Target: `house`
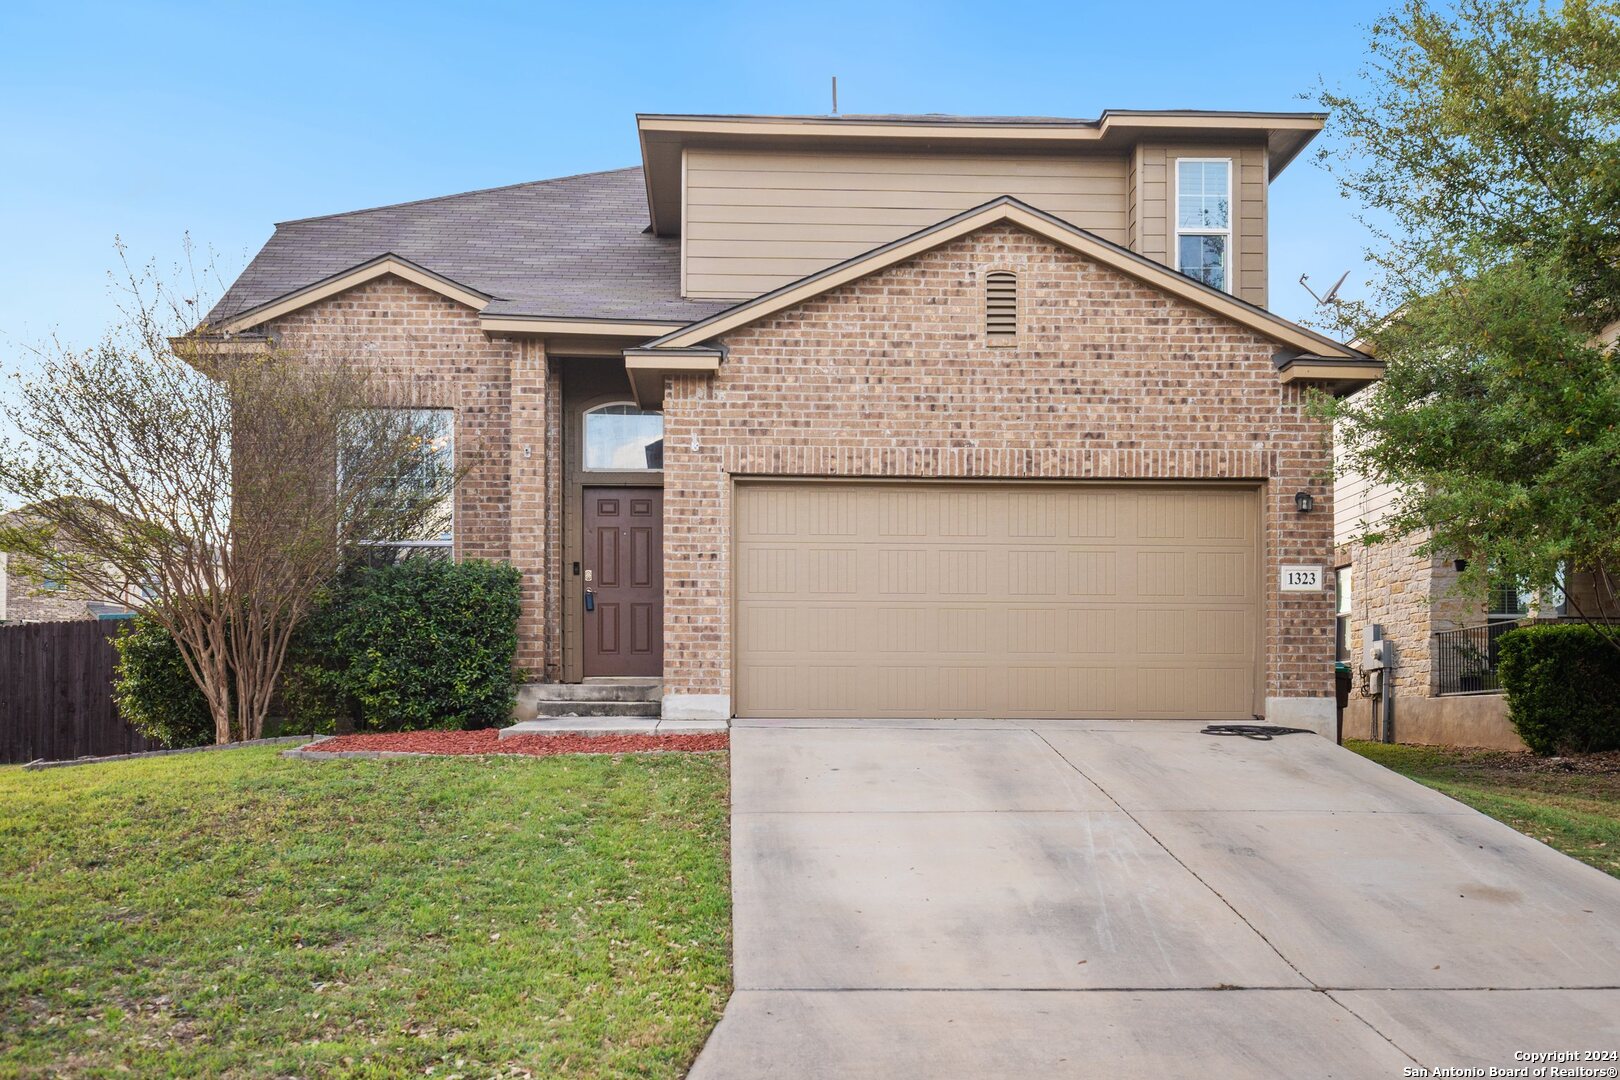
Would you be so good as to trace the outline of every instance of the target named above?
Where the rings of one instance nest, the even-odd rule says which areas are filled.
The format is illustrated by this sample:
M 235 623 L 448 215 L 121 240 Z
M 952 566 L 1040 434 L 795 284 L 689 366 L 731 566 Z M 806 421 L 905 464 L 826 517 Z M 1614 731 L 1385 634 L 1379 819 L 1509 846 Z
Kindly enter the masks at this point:
M 1334 531 L 1339 663 L 1349 680 L 1348 703 L 1343 716 L 1343 735 L 1417 744 L 1469 746 L 1513 750 L 1527 749 L 1509 721 L 1506 700 L 1497 678 L 1498 637 L 1525 622 L 1578 618 L 1577 612 L 1601 619 L 1620 619 L 1620 584 L 1578 567 L 1569 568 L 1561 595 L 1539 595 L 1508 580 L 1494 583 L 1484 601 L 1457 589 L 1462 566 L 1452 553 L 1421 553 L 1428 536 L 1420 534 L 1367 544 L 1361 538 L 1386 522 L 1400 494 L 1396 488 L 1376 482 L 1341 464 L 1334 472 Z M 1371 682 L 1364 649 L 1376 626 L 1386 642 L 1390 665 Z M 1620 322 L 1599 334 L 1599 342 L 1613 345 L 1620 337 Z M 1382 698 L 1391 699 L 1386 718 Z
M 1348 393 L 1379 377 L 1378 361 L 1267 311 L 1267 189 L 1323 126 L 1317 114 L 1109 111 L 1094 121 L 1032 117 L 639 115 L 640 166 L 282 223 L 208 318 L 218 333 L 302 350 L 357 337 L 380 371 L 436 396 L 447 433 L 494 447 L 462 485 L 447 546 L 458 556 L 509 560 L 524 573 L 519 663 L 537 680 L 660 679 L 664 717 L 1263 717 L 1331 733 L 1335 718 L 1329 433 L 1304 408 L 1308 387 Z
M 19 553 L 0 550 L 0 623 L 45 622 L 128 618 L 131 612 L 125 605 L 129 595 L 111 597 L 102 596 L 74 581 L 65 567 L 42 564 Z M 9 528 L 26 528 L 35 522 L 27 505 L 0 515 L 0 533 Z

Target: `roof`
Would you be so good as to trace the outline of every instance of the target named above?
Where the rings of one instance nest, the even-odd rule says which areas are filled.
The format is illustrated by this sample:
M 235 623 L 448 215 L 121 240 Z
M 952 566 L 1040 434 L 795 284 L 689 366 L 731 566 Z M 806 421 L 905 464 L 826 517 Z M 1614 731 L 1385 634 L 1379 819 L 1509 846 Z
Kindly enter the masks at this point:
M 1327 114 L 1317 112 L 1184 109 L 1124 110 L 1109 109 L 1096 118 L 1085 118 L 1036 115 L 1004 115 L 982 116 L 938 113 L 906 114 L 639 114 L 641 119 L 802 122 L 821 123 L 889 123 L 992 126 L 999 127 L 1038 125 L 1097 128 L 1107 124 L 1152 118 L 1207 118 L 1232 121 L 1261 119 L 1290 120 L 1305 118 L 1325 120 Z
M 726 311 L 731 301 L 681 297 L 679 237 L 656 234 L 647 222 L 678 222 L 680 150 L 690 140 L 718 146 L 731 139 L 818 148 L 922 136 L 928 146 L 1069 149 L 1071 144 L 1107 148 L 1150 136 L 1267 139 L 1273 174 L 1321 128 L 1321 114 L 1109 110 L 1094 120 L 1053 117 L 963 117 L 936 115 L 754 116 L 639 115 L 644 166 L 544 180 L 279 223 L 271 237 L 205 319 L 209 325 L 244 331 L 297 306 L 385 273 L 398 274 L 478 308 L 487 328 L 517 329 L 587 320 L 631 334 L 646 322 L 649 336 Z
M 1312 357 L 1350 361 L 1359 369 L 1382 366 L 1365 354 L 1102 238 L 1010 196 L 1002 196 L 866 252 L 648 342 L 640 351 L 650 353 L 665 349 L 688 349 L 709 343 L 720 335 L 990 225 L 1006 221 L 1193 303 Z
M 206 319 L 213 325 L 391 254 L 492 300 L 485 313 L 502 315 L 688 322 L 727 307 L 727 303 L 680 298 L 678 239 L 657 238 L 646 231 L 647 213 L 642 169 L 636 167 L 513 185 L 339 214 L 282 222 Z

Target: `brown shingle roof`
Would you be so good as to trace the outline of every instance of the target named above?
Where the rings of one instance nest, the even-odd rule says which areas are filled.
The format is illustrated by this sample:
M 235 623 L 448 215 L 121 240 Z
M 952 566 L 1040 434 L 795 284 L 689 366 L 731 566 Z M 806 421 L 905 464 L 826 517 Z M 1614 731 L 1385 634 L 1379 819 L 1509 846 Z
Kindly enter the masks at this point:
M 641 168 L 633 167 L 502 187 L 278 224 L 275 232 L 208 316 L 208 323 L 218 322 L 390 253 L 494 298 L 489 314 L 632 320 L 692 321 L 730 306 L 725 302 L 684 300 L 679 295 L 679 238 L 658 238 L 647 232 L 646 197 Z

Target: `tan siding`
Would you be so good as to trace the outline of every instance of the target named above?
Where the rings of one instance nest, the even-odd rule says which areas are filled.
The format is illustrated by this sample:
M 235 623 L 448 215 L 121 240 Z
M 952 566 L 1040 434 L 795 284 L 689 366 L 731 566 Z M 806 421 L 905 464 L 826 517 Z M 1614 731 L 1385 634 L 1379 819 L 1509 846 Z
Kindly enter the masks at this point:
M 1267 305 L 1267 172 L 1266 149 L 1262 146 L 1144 144 L 1138 147 L 1134 197 L 1137 207 L 1137 236 L 1131 246 L 1143 255 L 1173 266 L 1172 248 L 1174 200 L 1174 161 L 1184 157 L 1213 158 L 1231 157 L 1233 164 L 1233 232 L 1232 269 L 1236 296 L 1263 307 Z
M 1126 162 L 1122 155 L 1075 157 L 1000 155 L 826 154 L 688 149 L 687 153 L 683 244 L 686 295 L 697 297 L 742 298 L 763 293 L 1001 195 L 1012 195 L 1118 244 L 1127 241 Z
M 1381 524 L 1392 510 L 1397 490 L 1389 485 L 1373 483 L 1359 474 L 1336 476 L 1334 486 L 1335 530 L 1335 545 L 1349 544 L 1363 533 Z
M 1390 485 L 1373 483 L 1369 478 L 1351 470 L 1345 464 L 1341 448 L 1335 438 L 1334 521 L 1335 546 L 1342 546 L 1356 542 L 1363 533 L 1378 526 L 1387 518 L 1395 503 L 1398 489 Z
M 1125 246 L 1133 250 L 1139 250 L 1139 230 L 1140 218 L 1138 201 L 1140 192 L 1141 146 L 1134 146 L 1127 161 L 1126 190 L 1126 231 Z

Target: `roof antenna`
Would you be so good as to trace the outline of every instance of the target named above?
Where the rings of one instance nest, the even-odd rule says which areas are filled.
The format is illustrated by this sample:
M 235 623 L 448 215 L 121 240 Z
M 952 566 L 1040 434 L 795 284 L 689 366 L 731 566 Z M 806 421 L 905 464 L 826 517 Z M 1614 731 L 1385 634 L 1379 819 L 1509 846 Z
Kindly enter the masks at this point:
M 832 102 L 832 115 L 838 115 L 838 108 L 837 79 L 835 74 L 831 78 Z
M 1302 273 L 1298 282 L 1313 296 L 1319 306 L 1335 303 L 1338 292 L 1348 277 L 1350 272 L 1348 269 L 1325 293 L 1319 296 L 1308 284 L 1308 275 Z

